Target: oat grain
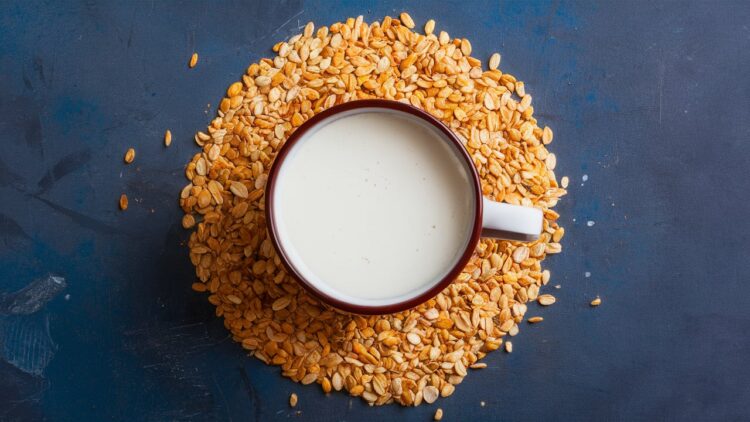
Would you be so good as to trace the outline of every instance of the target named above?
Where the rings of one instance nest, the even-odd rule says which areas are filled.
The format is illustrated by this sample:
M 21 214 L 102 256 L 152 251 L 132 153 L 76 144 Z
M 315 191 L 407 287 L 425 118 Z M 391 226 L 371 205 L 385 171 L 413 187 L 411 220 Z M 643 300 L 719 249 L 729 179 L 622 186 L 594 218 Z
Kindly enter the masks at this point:
M 415 27 L 415 24 L 412 18 L 408 13 L 404 12 L 403 11 L 400 15 L 400 20 L 407 28 L 411 29 Z
M 498 69 L 499 66 L 501 61 L 501 57 L 499 53 L 493 53 L 490 58 L 489 61 L 488 65 L 490 70 L 494 70 Z
M 451 396 L 470 368 L 482 368 L 485 355 L 504 346 L 511 353 L 513 344 L 504 340 L 517 334 L 529 301 L 548 301 L 540 292 L 552 277 L 541 265 L 547 254 L 560 252 L 563 233 L 553 208 L 566 191 L 557 184 L 547 146 L 552 140 L 552 129 L 539 126 L 524 84 L 511 75 L 492 68 L 483 71 L 481 61 L 472 57 L 469 40 L 454 40 L 443 30 L 437 36 L 429 20 L 422 35 L 408 29 L 414 23 L 408 15 L 367 24 L 359 17 L 316 29 L 310 22 L 302 33 L 274 46 L 275 57 L 250 64 L 240 80 L 230 85 L 215 117 L 205 130 L 194 134 L 199 150 L 184 169 L 189 183 L 180 190 L 180 204 L 185 213 L 182 227 L 191 228 L 188 253 L 198 280 L 191 285 L 194 291 L 204 292 L 236 342 L 262 362 L 280 367 L 282 375 L 302 384 L 319 383 L 324 392 L 344 390 L 374 405 L 396 402 L 407 406 Z M 480 177 L 484 196 L 501 202 L 538 207 L 544 211 L 543 232 L 538 241 L 529 244 L 481 238 L 474 255 L 453 284 L 425 303 L 400 314 L 368 317 L 340 313 L 320 303 L 297 284 L 285 270 L 266 232 L 264 189 L 273 160 L 288 136 L 308 118 L 334 105 L 363 98 L 385 98 L 411 103 L 441 120 L 462 139 Z
M 528 318 L 528 322 L 532 324 L 538 323 L 543 321 L 543 317 L 537 316 L 533 317 Z
M 545 294 L 538 297 L 537 301 L 540 305 L 544 306 L 548 306 L 553 304 L 556 302 L 556 298 L 553 296 L 549 294 Z
M 434 33 L 433 32 L 435 27 L 435 20 L 431 19 L 427 21 L 424 28 L 424 31 L 426 35 L 430 35 Z
M 133 162 L 135 158 L 135 151 L 133 148 L 129 148 L 126 152 L 124 156 L 124 162 L 127 164 L 129 164 Z

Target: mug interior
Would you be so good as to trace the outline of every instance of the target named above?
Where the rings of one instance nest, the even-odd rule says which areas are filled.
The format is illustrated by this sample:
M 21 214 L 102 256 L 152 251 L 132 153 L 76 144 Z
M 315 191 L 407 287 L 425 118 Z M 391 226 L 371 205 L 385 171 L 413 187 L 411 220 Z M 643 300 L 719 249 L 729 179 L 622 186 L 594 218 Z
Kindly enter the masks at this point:
M 378 100 L 373 100 L 369 106 L 362 101 L 346 103 L 315 116 L 298 129 L 287 141 L 277 157 L 270 175 L 267 190 L 267 212 L 272 239 L 284 263 L 293 276 L 307 289 L 325 301 L 341 309 L 352 312 L 368 314 L 394 312 L 410 308 L 436 294 L 455 278 L 468 260 L 478 239 L 481 221 L 481 195 L 476 173 L 468 155 L 452 133 L 435 119 L 421 111 L 400 103 Z M 286 181 L 290 168 L 295 165 L 295 158 L 306 144 L 320 130 L 333 122 L 363 113 L 390 113 L 404 119 L 410 124 L 418 125 L 426 129 L 435 140 L 444 143 L 439 148 L 446 148 L 455 154 L 465 180 L 465 189 L 475 191 L 467 196 L 469 217 L 462 228 L 463 238 L 458 240 L 456 252 L 452 259 L 439 263 L 441 267 L 434 276 L 402 294 L 375 298 L 353 295 L 333 286 L 314 271 L 291 239 L 289 224 L 283 215 L 283 206 L 277 202 L 288 187 Z M 337 107 L 342 108 L 346 106 L 350 108 L 335 111 Z M 434 242 L 441 242 L 446 240 L 437 238 Z M 387 106 L 378 104 L 387 102 Z M 359 224 L 368 224 L 365 220 Z M 427 265 L 439 264 L 433 262 Z

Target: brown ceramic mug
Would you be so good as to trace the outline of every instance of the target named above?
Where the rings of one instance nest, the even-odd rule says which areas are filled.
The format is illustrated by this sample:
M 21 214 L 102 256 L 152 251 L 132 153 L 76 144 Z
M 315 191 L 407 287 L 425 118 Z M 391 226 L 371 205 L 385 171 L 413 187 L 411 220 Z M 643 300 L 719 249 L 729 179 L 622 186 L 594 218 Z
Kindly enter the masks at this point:
M 270 237 L 285 268 L 304 288 L 324 302 L 344 311 L 361 314 L 387 314 L 409 309 L 435 296 L 455 279 L 470 259 L 481 236 L 521 241 L 534 241 L 541 234 L 543 215 L 539 209 L 490 201 L 482 196 L 479 178 L 472 160 L 458 137 L 440 121 L 426 112 L 404 103 L 386 100 L 360 100 L 337 105 L 313 116 L 293 133 L 279 151 L 271 168 L 266 188 L 266 216 Z

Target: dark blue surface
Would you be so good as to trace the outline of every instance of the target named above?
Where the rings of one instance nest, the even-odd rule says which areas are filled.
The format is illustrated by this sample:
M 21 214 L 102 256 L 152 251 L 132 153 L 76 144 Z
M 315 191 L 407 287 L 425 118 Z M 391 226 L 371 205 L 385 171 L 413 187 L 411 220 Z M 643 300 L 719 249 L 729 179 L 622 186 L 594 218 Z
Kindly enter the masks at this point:
M 750 261 L 747 176 L 750 163 L 750 5 L 743 1 L 484 2 L 309 1 L 301 2 L 52 2 L 0 0 L 0 292 L 11 292 L 52 271 L 66 277 L 67 287 L 35 314 L 0 316 L 0 420 L 375 420 L 395 417 L 429 421 L 437 405 L 445 410 L 445 420 L 747 420 L 750 416 Z M 194 271 L 188 260 L 176 197 L 185 183 L 182 168 L 196 150 L 191 135 L 209 122 L 226 87 L 243 73 L 248 64 L 270 54 L 272 44 L 298 32 L 309 19 L 323 25 L 361 14 L 371 21 L 407 9 L 419 24 L 435 17 L 438 29 L 472 40 L 475 57 L 486 58 L 496 50 L 504 56 L 501 68 L 525 81 L 540 122 L 554 128 L 558 176 L 571 176 L 570 194 L 557 207 L 567 231 L 563 253 L 544 262 L 552 270 L 557 305 L 532 312 L 546 317 L 542 324 L 521 327 L 512 355 L 497 352 L 487 357 L 488 369 L 471 373 L 452 397 L 431 406 L 371 408 L 342 394 L 323 395 L 317 387 L 303 387 L 280 377 L 278 369 L 249 358 L 231 341 L 204 296 L 189 291 Z M 123 214 L 115 206 L 121 191 L 131 195 L 131 208 Z M 138 150 L 135 164 L 123 167 L 122 154 L 131 145 Z M 164 149 L 161 136 L 168 127 L 175 134 L 172 148 Z M 200 52 L 199 66 L 189 71 L 185 64 L 193 50 Z M 291 411 L 286 403 L 290 392 L 300 395 L 298 408 Z M 35 344 L 34 353 L 17 355 L 23 340 Z M 20 371 L 31 364 L 41 365 L 40 376 Z M 604 300 L 594 311 L 587 304 L 597 294 Z

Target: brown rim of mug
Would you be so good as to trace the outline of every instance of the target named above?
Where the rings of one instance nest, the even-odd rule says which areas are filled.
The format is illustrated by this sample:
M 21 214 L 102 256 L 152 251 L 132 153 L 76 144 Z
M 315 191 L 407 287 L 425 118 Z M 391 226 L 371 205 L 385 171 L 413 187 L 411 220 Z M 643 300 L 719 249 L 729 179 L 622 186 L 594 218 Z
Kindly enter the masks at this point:
M 412 308 L 434 297 L 452 283 L 461 272 L 473 254 L 482 232 L 482 194 L 478 175 L 471 158 L 458 137 L 440 121 L 426 112 L 410 105 L 396 101 L 377 99 L 368 99 L 346 102 L 327 109 L 311 117 L 291 134 L 276 155 L 270 170 L 265 190 L 266 199 L 265 214 L 271 240 L 285 268 L 307 291 L 324 302 L 338 309 L 352 313 L 366 315 L 380 315 L 401 312 Z M 303 137 L 306 132 L 322 121 L 337 114 L 363 108 L 376 108 L 394 110 L 416 116 L 434 127 L 453 143 L 470 172 L 476 205 L 473 226 L 466 249 L 459 259 L 446 275 L 427 290 L 416 296 L 406 300 L 384 305 L 358 305 L 339 300 L 321 291 L 304 277 L 291 263 L 283 246 L 278 239 L 276 222 L 273 214 L 274 204 L 275 182 L 280 166 L 296 142 Z

